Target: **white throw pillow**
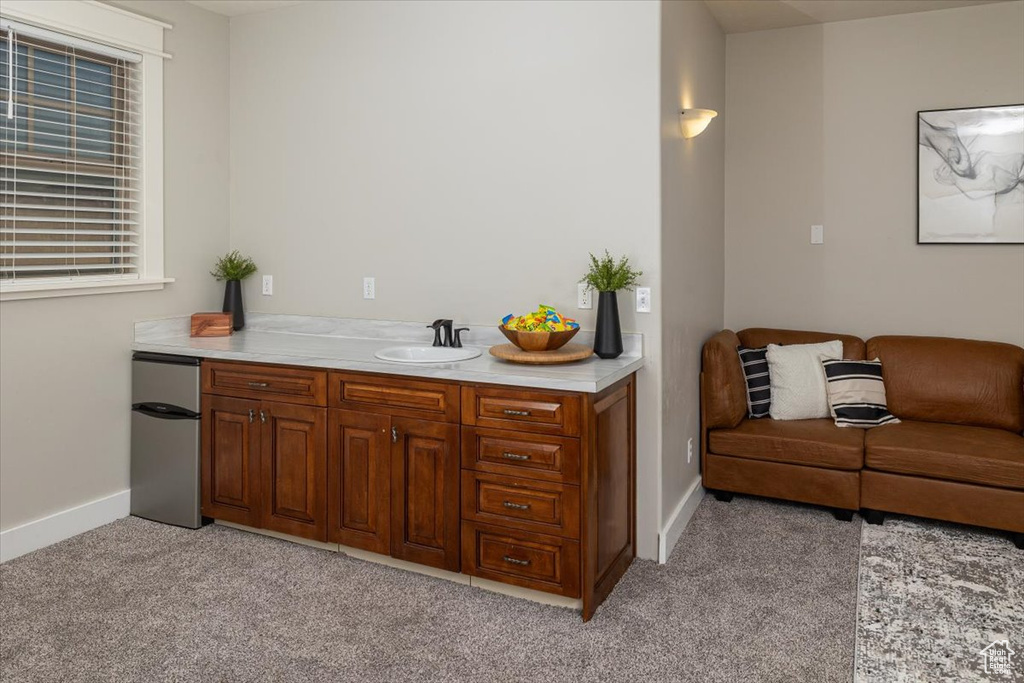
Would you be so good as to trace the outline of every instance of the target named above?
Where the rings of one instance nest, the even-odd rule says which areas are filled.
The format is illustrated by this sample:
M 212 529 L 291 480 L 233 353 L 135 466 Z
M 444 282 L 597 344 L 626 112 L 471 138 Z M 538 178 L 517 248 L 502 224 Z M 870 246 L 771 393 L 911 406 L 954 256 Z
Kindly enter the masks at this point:
M 767 359 L 769 367 L 771 394 L 770 418 L 777 420 L 798 420 L 830 417 L 826 382 L 821 360 L 842 359 L 843 345 L 840 340 L 815 344 L 788 345 L 784 346 L 769 344 L 767 348 Z

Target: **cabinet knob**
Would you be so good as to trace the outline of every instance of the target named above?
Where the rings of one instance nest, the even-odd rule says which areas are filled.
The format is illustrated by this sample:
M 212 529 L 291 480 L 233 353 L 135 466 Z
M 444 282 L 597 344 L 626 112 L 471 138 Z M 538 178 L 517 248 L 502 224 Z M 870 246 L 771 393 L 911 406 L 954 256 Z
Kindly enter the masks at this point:
M 523 455 L 509 452 L 505 452 L 501 455 L 506 459 L 520 461 L 525 461 L 530 459 L 530 455 Z

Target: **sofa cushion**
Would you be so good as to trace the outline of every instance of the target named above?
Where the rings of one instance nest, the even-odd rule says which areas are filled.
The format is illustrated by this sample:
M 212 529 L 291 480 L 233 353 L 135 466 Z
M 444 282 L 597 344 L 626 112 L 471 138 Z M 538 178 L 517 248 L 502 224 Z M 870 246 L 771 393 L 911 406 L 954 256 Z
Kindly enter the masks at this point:
M 821 363 L 824 359 L 839 359 L 843 351 L 842 341 L 834 340 L 829 342 L 783 346 L 770 343 L 767 348 L 767 359 L 769 368 L 771 399 L 769 415 L 776 420 L 801 420 L 827 418 L 830 414 L 825 376 Z
M 923 476 L 932 478 L 1024 490 L 1024 437 L 1004 430 L 970 426 L 913 421 L 904 421 L 899 424 L 869 431 L 865 439 L 866 464 L 868 468 L 892 473 Z
M 841 334 L 768 328 L 748 328 L 737 333 L 739 340 L 747 347 L 762 347 L 771 344 L 781 345 L 810 344 L 839 340 L 843 342 L 843 352 L 842 359 L 865 360 L 865 342 L 859 338 L 854 336 Z
M 871 338 L 867 344 L 868 357 L 881 359 L 889 410 L 900 419 L 991 427 L 1019 433 L 1024 429 L 1024 348 L 1009 344 L 937 337 L 884 336 Z
M 831 419 L 788 421 L 762 420 L 745 420 L 733 429 L 716 429 L 709 433 L 709 448 L 712 453 L 753 459 L 847 470 L 859 470 L 863 465 L 864 431 L 837 428 Z
M 748 412 L 747 417 L 752 418 L 763 418 L 769 415 L 771 403 L 771 393 L 769 369 L 767 358 L 767 347 L 752 349 L 739 345 L 737 349 L 746 383 Z
M 829 408 L 837 426 L 844 427 L 871 428 L 888 424 L 896 424 L 900 421 L 888 411 L 885 393 L 881 363 L 880 361 L 823 360 L 822 364 L 826 377 Z

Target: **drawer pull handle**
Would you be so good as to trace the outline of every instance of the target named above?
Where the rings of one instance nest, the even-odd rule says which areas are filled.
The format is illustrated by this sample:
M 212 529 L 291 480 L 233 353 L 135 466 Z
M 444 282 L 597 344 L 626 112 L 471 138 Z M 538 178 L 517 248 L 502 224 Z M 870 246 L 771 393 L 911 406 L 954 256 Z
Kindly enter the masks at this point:
M 503 506 L 510 509 L 519 510 L 529 510 L 531 505 L 527 504 L 520 504 L 509 501 L 504 501 Z
M 248 411 L 248 419 L 250 424 L 254 422 L 255 410 L 251 408 Z
M 503 556 L 503 560 L 508 563 L 521 566 L 527 566 L 530 564 L 530 560 L 526 560 L 515 558 L 506 555 Z
M 530 460 L 531 456 L 527 455 L 523 455 L 509 452 L 505 452 L 501 455 L 506 459 L 519 461 L 523 461 Z
M 271 386 L 268 382 L 264 382 L 250 381 L 247 385 L 252 388 L 267 388 Z
M 503 409 L 503 413 L 506 415 L 515 416 L 530 416 L 530 411 L 526 410 Z

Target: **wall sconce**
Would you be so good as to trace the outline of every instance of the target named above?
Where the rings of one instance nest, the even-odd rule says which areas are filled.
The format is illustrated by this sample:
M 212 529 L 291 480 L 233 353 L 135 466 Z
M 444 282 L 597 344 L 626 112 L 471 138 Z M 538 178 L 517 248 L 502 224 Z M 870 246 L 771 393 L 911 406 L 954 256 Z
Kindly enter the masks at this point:
M 687 109 L 680 112 L 680 124 L 683 137 L 688 139 L 695 137 L 704 131 L 707 127 L 712 119 L 718 115 L 717 111 L 706 109 Z

